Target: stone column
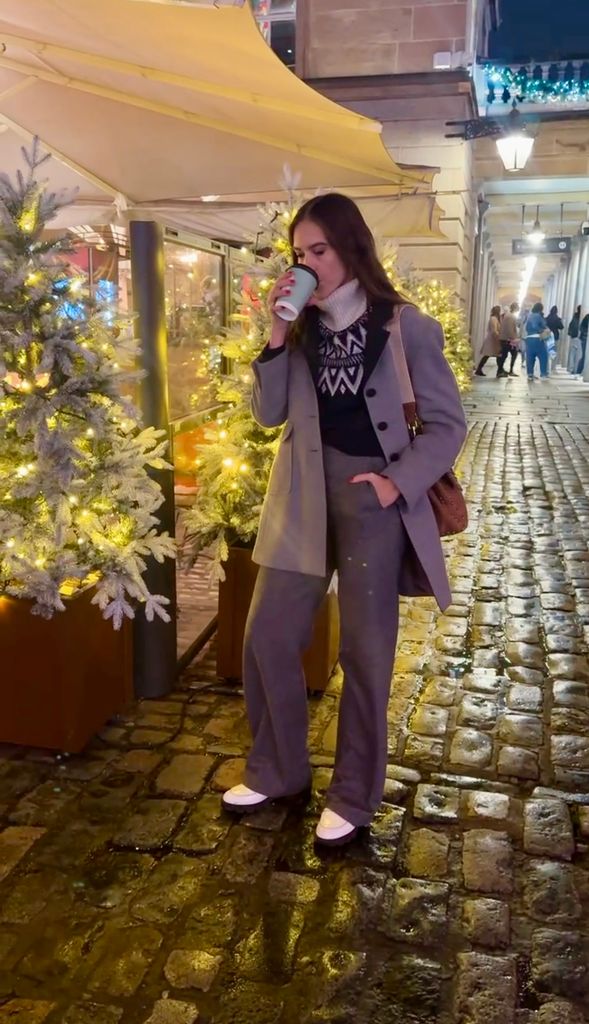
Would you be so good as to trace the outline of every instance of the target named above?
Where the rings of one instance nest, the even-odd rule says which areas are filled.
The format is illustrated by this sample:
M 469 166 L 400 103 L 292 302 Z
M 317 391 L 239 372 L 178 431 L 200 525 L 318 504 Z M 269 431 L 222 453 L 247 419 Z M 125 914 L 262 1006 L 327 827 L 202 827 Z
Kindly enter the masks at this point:
M 574 311 L 574 300 L 576 292 L 576 286 L 579 268 L 580 256 L 580 247 L 573 242 L 574 247 L 569 264 L 565 289 L 562 313 L 563 320 L 565 327 L 563 343 L 560 354 L 560 365 L 567 369 L 570 342 L 567 331 L 568 325 Z
M 584 286 L 580 300 L 582 308 L 581 313 L 582 319 L 589 311 L 589 237 L 583 237 L 584 247 L 587 257 L 584 280 L 582 283 Z M 589 381 L 589 356 L 587 353 L 582 377 L 584 381 Z
M 570 265 L 570 260 L 563 259 L 558 277 L 558 283 L 556 301 L 559 313 L 564 323 L 565 315 L 564 304 L 566 284 Z
M 563 351 L 567 343 L 567 337 L 566 328 L 568 324 L 564 310 L 565 294 L 570 266 L 570 260 L 563 257 L 556 278 L 556 283 L 554 299 L 554 303 L 557 307 L 558 313 L 562 320 L 565 328 L 560 332 L 560 336 L 557 348 L 556 366 L 563 366 L 562 359 Z
M 577 273 L 575 283 L 571 313 L 580 305 L 582 307 L 585 294 L 585 289 L 587 277 L 589 270 L 589 238 L 581 238 L 579 244 L 579 258 L 577 266 Z M 578 351 L 580 344 L 577 340 L 577 344 L 569 342 L 569 349 L 567 359 L 567 363 L 568 367 L 572 373 L 576 373 L 576 358 L 571 362 L 571 349 L 574 345 Z
M 478 271 L 478 279 L 476 283 L 476 287 L 471 329 L 471 343 L 476 364 L 480 358 L 480 352 L 484 335 L 483 330 L 483 309 L 486 302 L 488 274 L 488 262 L 487 253 L 482 243 L 478 241 L 481 246 Z
M 489 316 L 495 294 L 495 285 L 491 262 L 490 243 L 485 239 L 482 245 L 479 282 L 476 295 L 476 310 L 473 319 L 473 325 L 471 341 L 476 361 L 478 362 L 486 331 Z
M 573 305 L 575 309 L 579 305 L 583 306 L 585 295 L 588 270 L 589 246 L 589 237 L 585 237 L 581 239 L 580 248 L 580 257 L 578 274 L 576 284 L 575 297 Z

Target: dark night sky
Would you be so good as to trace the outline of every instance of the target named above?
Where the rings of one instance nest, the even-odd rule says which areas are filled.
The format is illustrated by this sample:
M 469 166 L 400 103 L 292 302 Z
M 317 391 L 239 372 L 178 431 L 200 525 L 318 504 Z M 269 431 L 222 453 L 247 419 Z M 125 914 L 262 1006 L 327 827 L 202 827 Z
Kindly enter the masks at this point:
M 541 61 L 561 59 L 571 57 L 589 57 L 589 0 L 500 0 L 502 23 L 497 33 L 493 34 L 490 41 L 490 56 L 502 61 L 536 60 Z

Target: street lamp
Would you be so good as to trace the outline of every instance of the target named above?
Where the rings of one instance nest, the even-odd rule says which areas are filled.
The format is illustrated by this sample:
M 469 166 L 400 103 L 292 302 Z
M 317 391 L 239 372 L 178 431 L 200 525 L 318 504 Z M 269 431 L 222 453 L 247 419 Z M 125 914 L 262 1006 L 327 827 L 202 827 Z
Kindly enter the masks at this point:
M 534 138 L 517 110 L 514 102 L 513 108 L 508 117 L 502 121 L 490 118 L 478 118 L 465 121 L 452 121 L 446 122 L 447 126 L 452 127 L 460 126 L 461 130 L 450 134 L 446 134 L 446 138 L 461 138 L 467 141 L 485 137 L 495 138 L 497 149 L 506 170 L 511 172 L 523 169 L 532 151 L 534 143 Z
M 520 114 L 514 107 L 509 115 L 502 135 L 496 139 L 496 146 L 504 166 L 508 172 L 515 172 L 524 168 L 531 154 L 535 139 L 527 133 L 527 129 Z

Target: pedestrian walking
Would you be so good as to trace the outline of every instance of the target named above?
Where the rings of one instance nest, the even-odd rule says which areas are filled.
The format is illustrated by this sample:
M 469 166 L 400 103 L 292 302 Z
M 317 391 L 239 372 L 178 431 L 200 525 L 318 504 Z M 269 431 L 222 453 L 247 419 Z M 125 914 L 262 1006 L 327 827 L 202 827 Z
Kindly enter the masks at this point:
M 526 353 L 528 381 L 534 381 L 534 371 L 536 359 L 539 361 L 541 377 L 545 381 L 549 376 L 547 340 L 551 333 L 543 314 L 543 304 L 539 302 L 533 306 L 526 324 Z
M 558 345 L 560 338 L 560 332 L 565 328 L 562 320 L 558 313 L 557 305 L 554 305 L 546 318 L 547 327 L 548 325 L 554 336 L 556 344 Z
M 481 358 L 475 372 L 479 376 L 486 376 L 483 369 L 489 359 L 493 357 L 499 359 L 501 352 L 501 344 L 499 336 L 500 332 L 500 321 L 501 311 L 500 306 L 496 305 L 491 310 L 489 320 L 481 354 Z
M 267 427 L 285 424 L 266 495 L 253 558 L 260 566 L 245 635 L 243 673 L 247 710 L 253 741 L 242 783 L 223 794 L 224 808 L 240 813 L 256 810 L 272 800 L 307 792 L 311 778 L 307 741 L 307 702 L 301 655 L 310 642 L 314 617 L 337 569 L 340 616 L 340 661 L 344 676 L 333 777 L 316 833 L 318 842 L 340 846 L 369 824 L 382 799 L 387 761 L 387 711 L 397 635 L 399 594 L 433 594 L 443 609 L 451 600 L 439 533 L 427 491 L 455 461 L 465 436 L 465 420 L 454 376 L 443 354 L 443 333 L 440 324 L 405 302 L 390 283 L 377 257 L 374 240 L 357 206 L 345 196 L 333 193 L 312 198 L 300 208 L 289 229 L 294 262 L 317 274 L 318 288 L 298 319 L 290 326 L 277 316 L 273 304 L 291 293 L 294 275 L 286 271 L 271 289 L 272 328 L 267 347 L 254 363 L 253 412 L 258 422 Z M 389 325 L 402 323 L 402 338 L 423 432 L 410 441 L 390 341 Z
M 567 334 L 568 334 L 569 344 L 567 356 L 566 367 L 570 373 L 575 373 L 581 356 L 581 344 L 579 336 L 581 317 L 581 306 L 579 305 L 575 310 L 568 327 Z
M 509 311 L 504 314 L 501 320 L 500 334 L 501 352 L 498 362 L 498 366 L 497 377 L 519 376 L 514 372 L 514 366 L 518 351 L 519 333 L 519 326 L 517 316 L 519 309 L 519 304 L 515 302 L 510 305 Z M 505 363 L 509 355 L 511 358 L 510 372 L 505 371 Z
M 561 336 L 561 331 L 564 331 L 564 324 L 558 313 L 557 305 L 553 305 L 546 319 L 547 325 L 552 332 L 554 339 L 554 346 L 551 346 L 549 340 L 549 350 L 552 349 L 549 354 L 550 369 L 552 369 L 561 356 L 561 349 L 562 345 Z
M 586 314 L 584 318 L 581 320 L 579 328 L 580 354 L 576 370 L 577 375 L 583 375 L 584 369 L 587 346 L 587 341 L 589 330 L 589 314 Z

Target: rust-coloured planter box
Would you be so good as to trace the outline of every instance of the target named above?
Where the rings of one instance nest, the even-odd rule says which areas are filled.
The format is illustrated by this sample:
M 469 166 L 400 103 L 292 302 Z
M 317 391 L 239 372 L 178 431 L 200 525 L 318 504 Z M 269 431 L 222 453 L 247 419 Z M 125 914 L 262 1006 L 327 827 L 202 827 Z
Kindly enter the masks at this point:
M 127 620 L 119 632 L 103 619 L 100 610 L 91 604 L 92 589 L 68 601 L 66 612 L 56 613 L 50 621 L 31 615 L 31 601 L 0 596 L 0 741 L 59 750 L 72 753 L 79 752 L 112 715 L 123 709 L 133 696 L 132 629 Z
M 234 547 L 230 549 L 229 558 L 225 565 L 226 579 L 219 586 L 218 630 L 217 635 L 217 673 L 220 677 L 230 679 L 242 679 L 242 651 L 245 626 L 259 566 L 252 562 L 250 549 Z M 312 691 L 320 691 L 325 689 L 338 659 L 339 637 L 339 621 L 337 596 L 331 592 L 326 597 L 317 615 L 312 643 L 304 657 L 304 668 L 307 688 Z

